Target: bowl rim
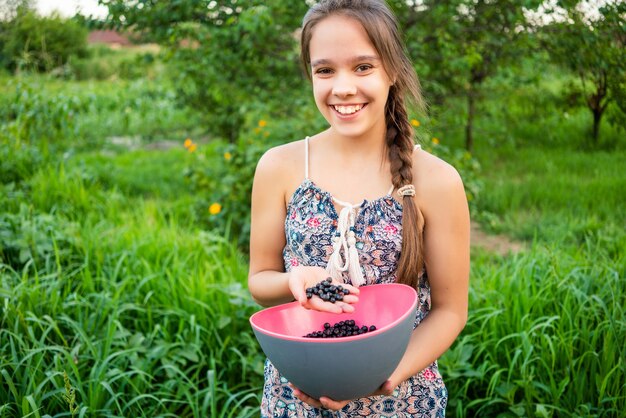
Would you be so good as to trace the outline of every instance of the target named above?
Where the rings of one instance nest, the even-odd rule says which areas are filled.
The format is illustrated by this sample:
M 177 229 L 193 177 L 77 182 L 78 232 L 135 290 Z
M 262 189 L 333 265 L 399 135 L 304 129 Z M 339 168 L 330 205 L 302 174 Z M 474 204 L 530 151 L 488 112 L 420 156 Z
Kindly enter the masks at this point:
M 408 315 L 415 312 L 418 300 L 418 295 L 416 289 L 409 285 L 398 283 L 384 283 L 380 284 L 375 284 L 364 286 L 360 289 L 373 286 L 404 286 L 413 289 L 411 309 L 408 309 L 404 314 L 397 318 L 392 322 L 382 327 L 370 332 L 354 336 L 335 338 L 315 338 L 299 336 L 292 336 L 262 329 L 255 324 L 253 320 L 256 317 L 267 311 L 280 311 L 292 308 L 292 307 L 301 306 L 299 302 L 295 301 L 286 303 L 263 309 L 251 315 L 249 321 L 253 329 L 265 335 L 277 338 L 284 340 L 307 343 L 328 344 L 334 344 L 353 341 L 368 338 L 375 335 L 381 334 L 394 327 L 406 319 Z

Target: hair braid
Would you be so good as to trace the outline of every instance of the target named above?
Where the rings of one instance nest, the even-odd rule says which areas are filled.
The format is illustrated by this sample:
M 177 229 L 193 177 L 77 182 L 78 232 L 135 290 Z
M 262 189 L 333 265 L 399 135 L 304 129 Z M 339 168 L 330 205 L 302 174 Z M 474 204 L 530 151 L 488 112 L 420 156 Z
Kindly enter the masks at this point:
M 386 141 L 388 149 L 392 182 L 396 190 L 403 186 L 413 182 L 412 162 L 413 148 L 413 130 L 409 122 L 408 116 L 402 95 L 397 93 L 393 85 L 390 90 L 386 111 L 387 130 Z M 402 249 L 398 264 L 397 281 L 406 284 L 416 287 L 422 270 L 424 261 L 422 247 L 423 218 L 413 196 L 404 196 L 402 202 L 403 206 L 402 235 Z

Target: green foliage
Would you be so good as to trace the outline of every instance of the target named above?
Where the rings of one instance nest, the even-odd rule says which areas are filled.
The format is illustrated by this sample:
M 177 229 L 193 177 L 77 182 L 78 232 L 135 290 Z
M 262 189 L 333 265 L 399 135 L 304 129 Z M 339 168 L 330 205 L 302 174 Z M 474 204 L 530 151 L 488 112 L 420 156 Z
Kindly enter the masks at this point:
M 10 139 L 17 144 L 23 143 L 30 144 L 39 141 L 43 144 L 59 143 L 65 138 L 77 136 L 79 126 L 76 121 L 76 114 L 86 110 L 87 104 L 74 96 L 62 95 L 50 95 L 43 91 L 36 85 L 18 79 L 13 81 L 14 88 L 10 89 L 3 106 L 0 110 L 0 121 L 2 125 L 0 129 L 0 138 Z M 6 81 L 7 88 L 10 83 Z
M 0 182 L 4 184 L 13 183 L 18 183 L 32 176 L 37 168 L 42 164 L 46 157 L 43 156 L 39 148 L 32 147 L 17 143 L 11 144 L 0 135 Z
M 408 49 L 416 64 L 417 72 L 423 80 L 428 99 L 436 105 L 441 106 L 446 100 L 455 96 L 463 96 L 467 102 L 465 126 L 465 146 L 467 150 L 472 151 L 474 140 L 474 120 L 478 112 L 477 105 L 483 98 L 482 86 L 484 82 L 522 55 L 528 47 L 528 39 L 524 31 L 519 30 L 525 26 L 524 8 L 535 7 L 542 2 L 536 1 L 508 0 L 489 1 L 451 0 L 441 1 L 426 1 L 419 7 L 411 10 L 404 22 Z
M 624 126 L 626 122 L 626 65 L 626 36 L 624 36 L 626 25 L 626 4 L 618 1 L 609 1 L 599 9 L 600 17 L 590 21 L 574 6 L 578 2 L 564 1 L 559 3 L 568 8 L 568 22 L 555 23 L 544 28 L 540 39 L 554 61 L 574 74 L 579 78 L 581 84 L 571 84 L 570 91 L 573 95 L 580 96 L 593 115 L 593 125 L 589 135 L 594 146 L 599 144 L 600 123 L 607 108 L 612 101 L 617 103 L 609 121 L 620 127 Z
M 611 417 L 620 415 L 626 404 L 624 385 L 626 377 L 625 349 L 622 342 L 626 336 L 626 295 L 624 283 L 624 250 L 616 260 L 608 256 L 601 246 L 590 245 L 579 253 L 549 245 L 534 247 L 526 253 L 504 258 L 497 258 L 484 254 L 473 257 L 469 321 L 461 337 L 439 362 L 451 395 L 448 412 L 459 417 L 488 416 L 580 417 Z
M 184 103 L 204 112 L 207 130 L 213 135 L 234 142 L 239 135 L 247 114 L 254 106 L 271 104 L 274 111 L 285 116 L 296 115 L 292 99 L 303 93 L 303 79 L 298 68 L 298 53 L 295 32 L 306 9 L 303 3 L 290 4 L 278 0 L 261 2 L 256 0 L 224 2 L 199 1 L 163 2 L 138 2 L 131 5 L 121 0 L 102 0 L 109 7 L 111 23 L 118 26 L 131 27 L 150 32 L 158 41 L 169 48 L 170 63 L 177 68 L 174 80 L 179 96 Z
M 248 114 L 239 138 L 233 143 L 222 140 L 214 140 L 205 146 L 201 145 L 186 171 L 186 177 L 190 183 L 192 190 L 202 196 L 203 200 L 198 209 L 199 214 L 205 219 L 207 227 L 215 230 L 222 234 L 226 233 L 235 238 L 243 252 L 247 253 L 249 236 L 251 193 L 252 183 L 257 163 L 263 153 L 273 146 L 302 139 L 306 136 L 318 132 L 326 126 L 326 122 L 312 103 L 301 102 L 299 106 L 299 117 L 284 120 L 269 118 L 265 114 L 271 116 L 270 109 L 264 106 L 254 109 Z M 210 215 L 209 208 L 216 203 L 222 207 L 220 213 Z
M 243 286 L 247 273 L 246 263 L 236 247 L 222 237 L 197 230 L 184 201 L 192 197 L 179 188 L 175 203 L 171 196 L 164 199 L 139 196 L 123 184 L 144 182 L 143 190 L 155 187 L 150 176 L 134 178 L 139 170 L 132 170 L 143 154 L 100 157 L 94 152 L 86 166 L 82 157 L 69 158 L 66 168 L 49 165 L 39 168 L 19 199 L 22 203 L 17 210 L 4 212 L 0 218 L 0 301 L 4 309 L 0 317 L 0 384 L 9 390 L 0 392 L 2 409 L 23 416 L 37 409 L 42 416 L 69 413 L 108 416 L 223 416 L 223 411 L 239 416 L 254 416 L 263 356 L 249 330 L 247 319 L 255 308 Z M 170 180 L 175 188 L 180 179 L 170 159 L 186 157 L 177 150 L 151 152 L 156 165 L 172 170 L 161 181 L 160 188 Z M 104 184 L 96 180 L 109 171 L 117 173 Z
M 19 170 L 23 171 L 27 161 L 37 162 L 39 154 L 46 158 L 51 153 L 92 146 L 94 142 L 117 136 L 121 142 L 137 137 L 148 139 L 162 138 L 167 135 L 183 135 L 173 131 L 197 131 L 199 115 L 177 104 L 175 95 L 167 80 L 160 79 L 154 84 L 143 78 L 130 81 L 119 81 L 114 84 L 88 82 L 75 84 L 73 89 L 62 91 L 63 82 L 53 78 L 19 77 L 0 81 L 4 88 L 0 93 L 4 106 L 0 106 L 0 155 L 16 156 L 14 160 L 0 162 L 0 169 L 9 176 L 16 177 Z M 29 145 L 36 144 L 38 148 L 28 149 Z
M 114 50 L 106 46 L 98 45 L 88 47 L 86 56 L 82 58 L 71 58 L 61 74 L 64 78 L 80 80 L 88 80 L 93 79 L 98 80 L 117 79 L 134 80 L 146 77 L 153 78 L 157 76 L 159 70 L 157 57 L 158 51 L 143 50 L 139 47 L 130 48 L 122 50 Z
M 38 71 L 48 71 L 66 64 L 71 56 L 83 56 L 86 50 L 87 36 L 87 30 L 75 21 L 63 19 L 57 15 L 49 17 L 40 17 L 32 11 L 27 9 L 19 9 L 15 18 L 11 21 L 2 23 L 3 29 L 0 35 L 1 65 L 13 71 L 31 70 Z
M 71 246 L 71 225 L 64 222 L 51 214 L 45 213 L 35 213 L 31 208 L 21 204 L 19 212 L 15 214 L 7 213 L 0 213 L 0 262 L 17 270 L 21 270 L 27 263 L 49 263 L 53 257 L 61 257 L 70 251 L 67 246 Z

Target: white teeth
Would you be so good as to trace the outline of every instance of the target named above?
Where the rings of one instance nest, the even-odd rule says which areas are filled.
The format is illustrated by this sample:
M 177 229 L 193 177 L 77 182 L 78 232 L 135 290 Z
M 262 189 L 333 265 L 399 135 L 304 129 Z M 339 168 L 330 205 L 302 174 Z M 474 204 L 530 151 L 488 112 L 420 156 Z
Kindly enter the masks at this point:
M 355 113 L 360 110 L 361 110 L 363 106 L 362 105 L 344 106 L 335 106 L 337 105 L 333 106 L 336 111 L 342 114 L 346 114 L 346 115 Z

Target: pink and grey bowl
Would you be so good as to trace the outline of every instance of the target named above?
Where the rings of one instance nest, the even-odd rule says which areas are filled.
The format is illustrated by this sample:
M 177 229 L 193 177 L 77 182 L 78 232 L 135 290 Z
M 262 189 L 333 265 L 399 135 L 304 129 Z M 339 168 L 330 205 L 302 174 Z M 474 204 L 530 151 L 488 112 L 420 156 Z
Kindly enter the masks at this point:
M 354 305 L 355 312 L 336 314 L 304 309 L 297 301 L 261 310 L 250 317 L 250 322 L 256 337 L 264 353 L 283 376 L 299 389 L 315 398 L 325 396 L 337 400 L 356 399 L 370 394 L 380 387 L 396 368 L 406 350 L 415 320 L 417 304 L 417 293 L 411 286 L 393 283 L 360 287 L 359 302 Z M 358 325 L 375 325 L 377 330 L 359 335 L 339 338 L 307 338 L 303 336 L 313 331 L 323 330 L 324 323 L 334 324 L 349 319 L 355 320 Z

